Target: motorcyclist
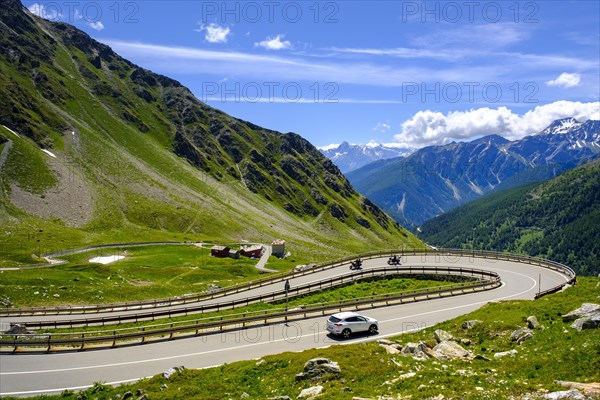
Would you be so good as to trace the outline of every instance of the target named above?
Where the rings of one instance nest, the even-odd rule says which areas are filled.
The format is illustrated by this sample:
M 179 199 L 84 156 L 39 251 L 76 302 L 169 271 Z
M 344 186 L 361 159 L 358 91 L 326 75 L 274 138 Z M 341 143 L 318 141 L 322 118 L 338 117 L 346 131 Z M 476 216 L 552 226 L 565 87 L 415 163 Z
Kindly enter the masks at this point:
M 396 255 L 393 256 L 389 258 L 388 263 L 390 265 L 400 265 L 400 258 Z

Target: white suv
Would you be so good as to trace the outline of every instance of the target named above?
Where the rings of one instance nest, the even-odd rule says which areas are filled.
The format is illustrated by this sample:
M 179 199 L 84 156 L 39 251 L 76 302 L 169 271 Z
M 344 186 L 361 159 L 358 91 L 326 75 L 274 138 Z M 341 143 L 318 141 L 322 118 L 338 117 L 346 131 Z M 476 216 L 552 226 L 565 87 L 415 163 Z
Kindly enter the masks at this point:
M 342 313 L 337 313 L 330 316 L 327 322 L 326 329 L 333 334 L 340 335 L 346 339 L 350 337 L 352 333 L 363 332 L 367 332 L 371 334 L 376 334 L 378 331 L 378 321 L 372 318 L 361 315 L 354 312 L 340 312 Z

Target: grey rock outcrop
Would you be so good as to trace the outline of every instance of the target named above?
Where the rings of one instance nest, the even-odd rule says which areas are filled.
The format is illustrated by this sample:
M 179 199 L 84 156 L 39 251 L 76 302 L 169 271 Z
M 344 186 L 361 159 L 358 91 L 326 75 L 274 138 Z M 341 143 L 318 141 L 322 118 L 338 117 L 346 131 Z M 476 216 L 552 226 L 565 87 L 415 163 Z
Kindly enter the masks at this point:
M 600 305 L 591 303 L 583 303 L 581 307 L 566 314 L 562 316 L 563 322 L 569 322 L 574 321 L 580 318 L 585 317 L 591 316 L 592 314 L 600 312 Z
M 566 391 L 559 391 L 546 394 L 542 396 L 543 399 L 558 400 L 562 399 L 579 400 L 585 400 L 586 398 L 582 393 L 577 390 L 570 390 Z
M 295 379 L 298 381 L 309 379 L 314 380 L 320 379 L 323 375 L 328 373 L 333 374 L 340 374 L 341 370 L 338 364 L 326 358 L 314 358 L 306 362 L 304 368 L 304 372 L 296 375 Z
M 416 355 L 419 350 L 419 345 L 420 344 L 416 343 L 408 342 L 410 343 L 406 343 L 402 348 L 402 354 L 409 355 Z
M 464 358 L 473 358 L 473 353 L 465 349 L 457 343 L 452 341 L 442 341 L 436 345 L 433 349 L 433 355 L 436 359 L 441 360 L 448 360 Z
M 517 344 L 520 345 L 527 340 L 533 337 L 533 334 L 531 333 L 525 333 L 525 334 L 518 338 L 517 340 Z
M 176 366 L 178 367 L 174 367 L 170 368 L 164 372 L 163 371 L 163 376 L 165 379 L 169 379 L 171 376 L 177 372 L 185 370 L 185 367 L 183 366 Z
M 516 330 L 511 333 L 511 340 L 517 342 L 518 344 L 520 340 L 522 342 L 521 343 L 531 337 L 532 337 L 533 332 L 528 328 L 522 328 L 517 330 Z M 524 337 L 529 335 L 530 336 L 524 339 Z
M 449 341 L 454 340 L 454 337 L 449 333 L 443 330 L 439 329 L 434 332 L 435 341 L 436 340 L 438 344 L 444 341 Z
M 386 352 L 389 354 L 396 354 L 400 353 L 401 349 L 400 345 L 396 343 L 386 339 L 381 339 L 377 341 L 380 346 L 385 348 Z
M 584 383 L 557 380 L 553 382 L 569 389 L 574 389 L 579 391 L 586 395 L 596 396 L 600 396 L 600 382 Z
M 527 319 L 528 328 L 531 329 L 536 329 L 541 326 L 540 325 L 539 321 L 537 320 L 536 316 L 529 316 Z
M 513 350 L 502 352 L 495 353 L 494 356 L 495 359 L 499 359 L 504 357 L 507 356 L 513 356 L 517 354 L 517 350 L 514 350 L 513 348 Z
M 432 349 L 423 342 L 417 343 L 408 343 L 401 349 L 401 354 L 405 356 L 411 356 L 416 359 L 424 359 L 429 357 L 433 357 L 433 353 Z
M 468 321 L 467 321 L 462 324 L 462 328 L 467 330 L 470 329 L 477 324 L 483 322 L 480 320 L 470 320 Z
M 577 319 L 571 326 L 579 331 L 586 329 L 595 329 L 600 327 L 600 312 L 593 313 L 594 314 Z
M 566 314 L 562 317 L 564 322 L 574 321 L 571 327 L 580 331 L 586 329 L 595 329 L 600 327 L 600 305 L 591 303 L 584 303 L 581 307 Z
M 323 390 L 323 386 L 315 386 L 302 390 L 298 396 L 298 398 L 311 398 L 319 395 Z

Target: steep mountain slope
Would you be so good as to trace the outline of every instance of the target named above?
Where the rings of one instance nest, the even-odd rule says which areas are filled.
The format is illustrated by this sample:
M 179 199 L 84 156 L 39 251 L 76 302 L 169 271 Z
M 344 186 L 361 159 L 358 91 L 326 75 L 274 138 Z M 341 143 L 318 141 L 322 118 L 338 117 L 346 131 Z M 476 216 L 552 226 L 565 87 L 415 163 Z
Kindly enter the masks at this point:
M 568 171 L 553 179 L 488 195 L 453 210 L 429 221 L 421 227 L 421 237 L 431 244 L 442 247 L 472 247 L 499 251 L 524 252 L 531 255 L 544 257 L 568 264 L 580 274 L 597 275 L 600 271 L 600 181 L 600 160 L 594 160 L 586 164 Z
M 473 200 L 493 191 L 548 179 L 566 170 L 596 157 L 600 154 L 600 121 L 591 120 L 581 123 L 569 118 L 556 121 L 540 133 L 512 142 L 497 135 L 488 136 L 466 143 L 453 143 L 443 146 L 434 146 L 420 149 L 408 157 L 364 167 L 346 175 L 358 191 L 371 199 L 402 224 L 415 227 L 423 222 L 455 207 Z
M 350 172 L 360 168 L 366 165 L 377 161 L 409 155 L 415 150 L 389 146 L 378 144 L 355 145 L 344 142 L 337 146 L 319 150 L 327 157 L 344 173 Z
M 177 239 L 252 240 L 268 241 L 274 237 L 285 238 L 307 256 L 323 258 L 374 247 L 422 246 L 417 240 L 354 190 L 335 165 L 304 139 L 293 133 L 281 134 L 229 116 L 200 102 L 180 83 L 136 66 L 68 24 L 50 22 L 31 15 L 17 0 L 3 0 L 0 12 L 0 169 L 1 186 L 0 219 L 3 231 L 0 244 L 5 262 L 27 263 L 33 261 L 31 255 L 86 244 L 102 242 Z

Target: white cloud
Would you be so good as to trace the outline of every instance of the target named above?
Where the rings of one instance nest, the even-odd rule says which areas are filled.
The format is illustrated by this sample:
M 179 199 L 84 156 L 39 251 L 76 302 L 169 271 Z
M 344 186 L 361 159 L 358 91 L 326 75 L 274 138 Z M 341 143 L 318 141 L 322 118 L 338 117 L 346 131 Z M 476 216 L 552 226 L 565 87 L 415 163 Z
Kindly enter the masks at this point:
M 457 49 L 447 50 L 432 50 L 421 48 L 408 48 L 404 47 L 390 48 L 342 48 L 334 47 L 329 50 L 339 53 L 372 56 L 384 56 L 400 58 L 415 58 L 438 59 L 454 61 L 452 60 L 462 59 L 465 55 L 469 55 L 469 52 Z
M 98 21 L 94 22 L 89 22 L 88 25 L 91 28 L 95 30 L 99 31 L 104 29 L 104 26 L 102 22 L 101 21 Z
M 210 43 L 227 43 L 227 38 L 231 32 L 230 28 L 225 26 L 219 26 L 218 24 L 212 23 L 207 25 L 203 25 L 195 31 L 205 31 L 205 40 Z
M 285 36 L 283 35 L 278 35 L 273 38 L 267 38 L 266 40 L 253 44 L 257 47 L 262 47 L 268 50 L 277 50 L 290 49 L 292 46 L 290 42 L 286 40 L 284 41 L 280 40 Z
M 382 132 L 386 132 L 390 130 L 391 128 L 391 127 L 388 123 L 382 122 L 378 122 L 372 130 L 375 131 Z
M 483 48 L 441 48 L 437 49 L 400 47 L 396 48 L 346 48 L 332 47 L 327 50 L 344 55 L 389 57 L 411 59 L 426 59 L 439 60 L 457 63 L 464 66 L 465 60 L 475 60 L 480 63 L 498 64 L 500 58 L 505 70 L 507 64 L 513 65 L 515 70 L 523 70 L 530 69 L 535 70 L 551 68 L 568 68 L 591 69 L 597 70 L 598 64 L 593 60 L 555 55 L 546 55 L 504 51 L 491 50 L 483 46 Z
M 466 24 L 466 25 L 434 30 L 430 33 L 420 35 L 413 38 L 412 43 L 418 46 L 422 46 L 428 48 L 444 49 L 450 47 L 461 49 L 469 48 L 482 49 L 502 48 L 510 46 L 528 39 L 530 35 L 525 24 L 496 23 L 494 24 Z
M 483 85 L 489 82 L 518 82 L 525 73 L 529 82 L 539 73 L 547 77 L 539 81 L 541 86 L 547 78 L 549 69 L 553 75 L 565 70 L 596 71 L 598 67 L 594 61 L 550 55 L 539 55 L 500 52 L 484 56 L 490 64 L 457 63 L 441 68 L 435 64 L 380 62 L 370 57 L 364 60 L 348 60 L 348 55 L 320 57 L 300 53 L 274 52 L 268 55 L 247 52 L 223 51 L 114 40 L 102 40 L 117 52 L 137 63 L 164 74 L 188 74 L 203 75 L 236 76 L 240 79 L 265 79 L 283 82 L 296 82 L 300 80 L 315 82 L 334 82 L 341 86 L 346 83 L 369 86 L 400 88 L 407 83 L 426 83 L 431 86 L 436 82 L 456 82 L 460 84 L 467 82 L 479 82 Z M 404 104 L 400 89 L 397 96 L 387 99 L 367 98 L 339 98 L 339 102 L 362 104 Z
M 113 40 L 102 41 L 119 53 L 148 68 L 168 74 L 182 73 L 203 74 L 214 74 L 216 70 L 221 75 L 233 75 L 251 79 L 271 79 L 283 81 L 296 81 L 300 80 L 344 83 L 352 83 L 364 85 L 399 87 L 408 82 L 443 81 L 478 81 L 487 82 L 491 81 L 497 76 L 495 68 L 470 67 L 462 65 L 455 68 L 435 69 L 427 67 L 409 66 L 395 66 L 361 62 L 351 63 L 327 59 L 307 57 L 300 55 L 267 55 L 228 51 L 218 51 L 185 47 L 157 45 L 144 43 Z M 373 103 L 390 103 L 390 100 L 348 99 L 344 102 Z M 400 98 L 391 103 L 402 103 Z M 500 65 L 497 70 L 505 70 Z
M 581 81 L 581 75 L 577 73 L 570 73 L 562 72 L 556 79 L 552 80 L 546 82 L 546 85 L 550 86 L 554 86 L 568 88 L 579 86 Z
M 34 3 L 27 8 L 33 14 L 37 16 L 51 21 L 55 21 L 59 20 L 62 16 L 58 8 L 54 7 L 49 8 L 42 4 L 38 3 Z
M 600 120 L 600 102 L 585 103 L 568 101 L 558 101 L 537 107 L 522 115 L 516 114 L 506 107 L 500 107 L 496 109 L 483 108 L 452 112 L 445 114 L 429 110 L 417 112 L 413 117 L 402 124 L 402 132 L 393 137 L 397 142 L 411 146 L 419 147 L 444 144 L 454 141 L 464 141 L 491 134 L 498 134 L 510 139 L 516 139 L 539 132 L 556 119 L 572 117 L 580 121 L 584 121 L 589 119 Z
M 567 39 L 579 45 L 588 46 L 598 46 L 598 35 L 591 35 L 586 33 L 573 31 L 574 32 L 566 32 L 564 35 Z

